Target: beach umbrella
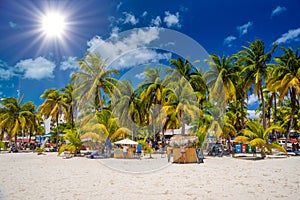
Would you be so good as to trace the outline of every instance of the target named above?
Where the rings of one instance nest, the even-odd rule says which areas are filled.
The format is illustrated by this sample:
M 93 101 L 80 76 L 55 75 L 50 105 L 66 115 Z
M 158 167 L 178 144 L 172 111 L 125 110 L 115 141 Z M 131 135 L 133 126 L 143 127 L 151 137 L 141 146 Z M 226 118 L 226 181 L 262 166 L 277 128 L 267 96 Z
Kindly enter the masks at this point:
M 171 137 L 170 141 L 170 145 L 171 147 L 182 146 L 188 147 L 192 145 L 193 143 L 197 143 L 199 140 L 197 136 L 188 136 L 180 135 L 176 135 L 172 137 Z
M 126 144 L 133 145 L 137 145 L 138 143 L 132 140 L 126 138 L 126 139 L 121 140 L 116 142 L 113 143 L 115 144 Z

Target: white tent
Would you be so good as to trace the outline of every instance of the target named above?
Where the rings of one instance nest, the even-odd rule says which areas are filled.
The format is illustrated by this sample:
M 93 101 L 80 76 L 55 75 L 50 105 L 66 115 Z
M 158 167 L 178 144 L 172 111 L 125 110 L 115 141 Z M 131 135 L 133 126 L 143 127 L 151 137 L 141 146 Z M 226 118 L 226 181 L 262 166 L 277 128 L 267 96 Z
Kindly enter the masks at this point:
M 116 142 L 113 143 L 115 144 L 124 144 L 137 145 L 138 143 L 132 140 L 126 138 L 126 139 L 121 140 Z

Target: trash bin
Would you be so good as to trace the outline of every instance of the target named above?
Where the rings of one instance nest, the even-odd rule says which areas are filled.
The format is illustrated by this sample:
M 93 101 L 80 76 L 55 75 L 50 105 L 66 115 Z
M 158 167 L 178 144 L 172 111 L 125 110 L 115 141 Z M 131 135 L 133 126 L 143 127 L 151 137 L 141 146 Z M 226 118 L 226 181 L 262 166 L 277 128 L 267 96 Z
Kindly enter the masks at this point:
M 237 153 L 241 153 L 241 145 L 240 144 L 236 144 L 235 147 L 236 154 Z
M 244 153 L 248 152 L 247 151 L 247 144 L 242 144 L 242 148 L 241 152 Z
M 252 153 L 253 149 L 251 145 L 248 145 L 247 148 L 247 153 Z

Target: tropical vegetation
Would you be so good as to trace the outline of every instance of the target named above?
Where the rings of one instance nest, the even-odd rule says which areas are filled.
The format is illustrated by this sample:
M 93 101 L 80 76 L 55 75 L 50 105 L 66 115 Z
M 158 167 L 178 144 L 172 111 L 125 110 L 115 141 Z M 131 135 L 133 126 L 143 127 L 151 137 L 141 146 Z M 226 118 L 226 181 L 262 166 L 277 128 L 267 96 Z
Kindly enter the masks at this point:
M 151 140 L 160 141 L 163 145 L 166 139 L 163 134 L 166 130 L 182 128 L 182 135 L 191 134 L 199 136 L 199 144 L 201 148 L 207 137 L 211 135 L 228 139 L 236 136 L 236 141 L 245 142 L 261 150 L 263 158 L 272 148 L 285 152 L 283 148 L 269 141 L 271 134 L 277 137 L 277 133 L 281 133 L 288 140 L 292 131 L 299 129 L 300 99 L 300 57 L 297 49 L 280 47 L 275 43 L 269 50 L 262 40 L 257 39 L 242 48 L 233 55 L 220 55 L 212 54 L 206 61 L 211 68 L 207 71 L 202 73 L 200 68 L 195 66 L 199 61 L 190 62 L 188 58 L 171 59 L 169 67 L 165 69 L 160 66 L 147 67 L 143 74 L 145 80 L 135 87 L 129 80 L 118 80 L 119 71 L 106 66 L 107 60 L 103 59 L 100 55 L 89 52 L 83 58 L 78 61 L 79 70 L 73 73 L 69 84 L 61 89 L 47 89 L 40 97 L 44 102 L 37 107 L 31 102 L 23 103 L 23 96 L 19 99 L 11 97 L 2 100 L 0 111 L 0 121 L 1 139 L 6 135 L 10 141 L 17 141 L 17 136 L 41 134 L 41 125 L 44 119 L 51 118 L 52 139 L 58 146 L 59 140 L 70 142 L 62 148 L 77 152 L 81 148 L 81 140 L 102 144 L 108 137 L 112 142 L 127 137 L 142 141 Z M 256 95 L 259 104 L 258 112 L 260 116 L 256 119 L 250 119 L 247 112 L 249 95 Z M 193 125 L 188 134 L 185 128 L 186 124 Z M 59 124 L 67 124 L 61 131 Z M 280 56 L 274 58 L 275 50 Z M 65 134 L 63 138 L 58 137 Z

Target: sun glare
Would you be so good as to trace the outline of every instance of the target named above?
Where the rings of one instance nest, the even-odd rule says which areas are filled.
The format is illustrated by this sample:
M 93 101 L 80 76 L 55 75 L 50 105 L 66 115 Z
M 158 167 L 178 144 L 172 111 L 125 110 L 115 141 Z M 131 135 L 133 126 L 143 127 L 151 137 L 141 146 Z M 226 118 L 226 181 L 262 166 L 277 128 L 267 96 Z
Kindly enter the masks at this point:
M 64 32 L 66 24 L 65 25 L 65 20 L 63 16 L 57 13 L 51 13 L 45 16 L 44 17 L 42 21 L 42 28 L 44 32 L 47 36 L 54 37 L 60 37 Z

